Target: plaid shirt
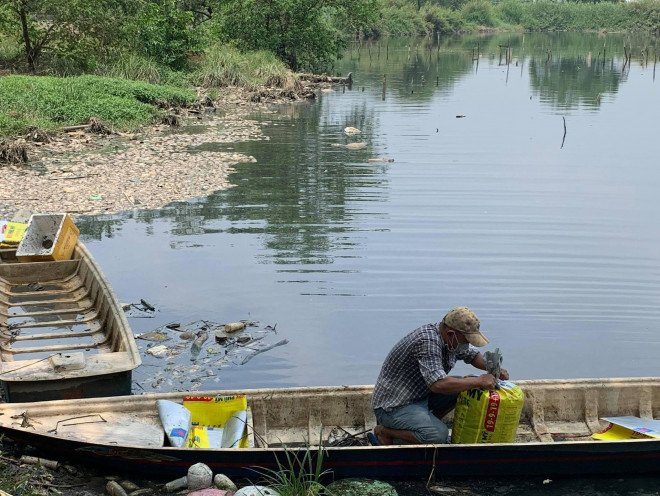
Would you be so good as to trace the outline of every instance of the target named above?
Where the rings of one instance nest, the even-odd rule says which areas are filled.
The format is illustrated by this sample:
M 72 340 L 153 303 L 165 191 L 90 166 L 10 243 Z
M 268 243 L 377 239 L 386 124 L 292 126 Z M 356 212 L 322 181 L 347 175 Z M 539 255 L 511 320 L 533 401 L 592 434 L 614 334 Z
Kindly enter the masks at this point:
M 435 381 L 446 378 L 458 359 L 463 359 L 466 363 L 470 364 L 479 352 L 476 348 L 470 345 L 468 351 L 460 356 L 446 346 L 441 336 L 438 324 L 427 324 L 413 331 L 398 342 L 392 349 L 385 360 L 374 388 L 371 405 L 373 409 L 382 408 L 390 411 L 395 408 L 419 401 L 430 394 L 430 387 Z

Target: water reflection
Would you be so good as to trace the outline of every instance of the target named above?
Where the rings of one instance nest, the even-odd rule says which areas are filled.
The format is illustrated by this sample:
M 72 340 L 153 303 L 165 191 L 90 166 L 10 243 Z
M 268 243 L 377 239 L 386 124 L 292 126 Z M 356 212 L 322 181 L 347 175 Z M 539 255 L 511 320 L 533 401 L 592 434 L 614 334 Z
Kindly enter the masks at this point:
M 381 43 L 352 50 L 336 69 L 355 74 L 355 86 L 319 94 L 318 102 L 292 105 L 255 115 L 270 140 L 232 144 L 208 143 L 206 149 L 233 150 L 257 157 L 257 163 L 239 165 L 231 177 L 234 188 L 156 211 L 141 211 L 77 219 L 85 239 L 124 301 L 148 300 L 161 310 L 153 321 L 131 322 L 141 332 L 172 321 L 188 322 L 206 318 L 219 322 L 249 318 L 277 326 L 290 343 L 221 376 L 235 387 L 372 383 L 385 352 L 402 335 L 454 305 L 470 304 L 480 316 L 494 345 L 503 349 L 509 370 L 521 378 L 653 375 L 660 344 L 656 331 L 660 320 L 660 234 L 655 228 L 658 172 L 648 145 L 655 141 L 654 110 L 660 104 L 650 68 L 635 60 L 623 71 L 623 37 L 567 34 L 518 35 L 442 39 L 439 45 L 422 40 Z M 365 148 L 352 151 L 340 145 L 361 141 Z M 344 134 L 347 125 L 362 129 L 357 137 Z M 368 162 L 375 157 L 391 158 L 394 162 Z M 384 73 L 387 81 L 385 100 L 381 99 Z M 650 42 L 641 39 L 634 53 Z M 563 118 L 568 132 L 562 144 Z M 501 47 L 512 48 L 508 60 Z

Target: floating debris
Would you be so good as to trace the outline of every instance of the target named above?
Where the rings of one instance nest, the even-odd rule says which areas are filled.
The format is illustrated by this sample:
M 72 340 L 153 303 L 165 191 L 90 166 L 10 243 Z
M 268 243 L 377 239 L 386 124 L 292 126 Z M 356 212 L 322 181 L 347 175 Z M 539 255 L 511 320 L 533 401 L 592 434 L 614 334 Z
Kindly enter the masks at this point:
M 136 339 L 140 339 L 144 340 L 161 342 L 171 339 L 169 335 L 165 333 L 154 331 L 142 334 L 135 335 Z
M 286 339 L 273 343 L 270 338 L 277 334 L 276 328 L 277 324 L 260 327 L 258 322 L 246 320 L 226 324 L 204 320 L 200 320 L 184 324 L 178 324 L 175 328 L 171 322 L 136 336 L 144 341 L 153 341 L 140 351 L 147 355 L 158 359 L 167 358 L 167 363 L 165 368 L 150 358 L 145 358 L 143 370 L 154 370 L 149 376 L 137 379 L 134 384 L 139 389 L 146 390 L 148 386 L 165 391 L 176 390 L 193 390 L 210 387 L 221 380 L 217 373 L 220 369 L 244 365 L 257 355 L 288 343 Z M 228 333 L 224 330 L 228 324 L 240 324 L 242 329 Z M 154 343 L 163 342 L 178 336 L 178 340 L 167 345 Z M 210 337 L 214 337 L 214 341 L 210 346 L 208 342 Z M 245 332 L 249 327 L 251 332 Z
M 158 358 L 162 358 L 166 356 L 168 353 L 169 349 L 164 345 L 159 345 L 147 349 L 146 352 L 148 354 Z
M 140 303 L 122 303 L 122 308 L 126 314 L 127 317 L 134 318 L 151 318 L 155 317 L 156 312 L 156 308 L 152 305 L 143 299 L 141 298 Z
M 224 325 L 224 328 L 225 332 L 229 332 L 229 333 L 238 331 L 243 330 L 246 326 L 245 322 L 235 322 L 233 323 L 229 323 Z
M 203 344 L 208 340 L 209 336 L 208 332 L 204 331 L 200 331 L 197 335 L 197 337 L 194 341 L 191 347 L 191 359 L 196 359 L 200 353 Z

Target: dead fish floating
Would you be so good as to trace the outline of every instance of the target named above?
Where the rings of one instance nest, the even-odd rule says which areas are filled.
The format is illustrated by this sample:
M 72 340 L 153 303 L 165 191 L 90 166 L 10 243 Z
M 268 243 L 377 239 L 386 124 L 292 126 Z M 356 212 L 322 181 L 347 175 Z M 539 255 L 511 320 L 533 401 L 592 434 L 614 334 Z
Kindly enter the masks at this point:
M 169 340 L 170 336 L 165 333 L 154 331 L 145 333 L 136 335 L 136 339 L 140 339 L 144 340 L 160 342 Z
M 349 127 L 351 126 L 344 128 L 344 133 L 347 135 L 354 135 L 359 134 L 361 133 L 360 129 L 353 127 Z
M 385 162 L 389 163 L 394 162 L 394 159 L 388 158 L 381 157 L 377 158 L 371 158 L 366 160 L 367 163 L 372 163 Z
M 355 143 L 344 144 L 338 143 L 332 144 L 332 146 L 337 147 L 341 147 L 346 148 L 352 150 L 357 150 L 366 148 L 366 143 L 362 142 L 353 142 Z

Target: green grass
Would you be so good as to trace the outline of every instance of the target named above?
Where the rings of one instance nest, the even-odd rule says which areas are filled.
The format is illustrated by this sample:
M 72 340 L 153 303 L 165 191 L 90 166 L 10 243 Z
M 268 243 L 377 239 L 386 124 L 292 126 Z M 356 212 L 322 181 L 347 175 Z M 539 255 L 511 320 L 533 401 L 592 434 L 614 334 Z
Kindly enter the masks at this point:
M 324 452 L 322 445 L 323 440 L 321 433 L 318 448 L 314 450 L 309 446 L 303 451 L 301 456 L 285 447 L 286 463 L 277 459 L 278 469 L 274 470 L 268 469 L 260 469 L 267 485 L 275 490 L 282 496 L 317 496 L 324 493 L 325 489 L 321 482 L 322 477 L 326 475 L 328 471 L 322 471 Z
M 125 53 L 99 66 L 96 70 L 97 75 L 88 75 L 67 77 L 15 75 L 0 77 L 0 136 L 20 136 L 31 126 L 52 129 L 86 123 L 90 117 L 95 117 L 118 130 L 128 130 L 157 121 L 162 108 L 170 106 L 186 106 L 194 102 L 195 94 L 191 86 L 205 86 L 216 98 L 221 87 L 236 86 L 254 90 L 263 85 L 289 90 L 300 89 L 300 84 L 296 76 L 270 52 L 263 51 L 243 53 L 230 46 L 218 45 L 211 47 L 207 53 L 194 58 L 192 72 L 176 72 L 144 57 Z M 13 52 L 8 45 L 7 53 Z
M 132 53 L 127 52 L 100 64 L 94 72 L 100 76 L 146 82 L 153 84 L 176 86 L 181 87 L 185 87 L 189 86 L 189 75 L 183 72 L 177 72 L 149 58 Z
M 275 55 L 267 51 L 260 51 L 243 53 L 233 47 L 226 45 L 214 45 L 196 61 L 194 71 L 190 76 L 190 82 L 195 85 L 211 88 L 230 86 L 237 86 L 252 90 L 261 85 L 266 85 L 286 89 L 293 89 L 298 87 L 298 82 L 296 77 Z
M 48 129 L 55 129 L 62 126 L 83 124 L 91 117 L 95 117 L 119 130 L 126 130 L 152 123 L 156 120 L 160 112 L 158 106 L 187 106 L 195 100 L 194 91 L 172 87 L 155 85 L 143 82 L 87 75 L 78 77 L 63 78 L 40 76 L 16 76 L 0 77 L 0 135 L 16 136 L 25 132 L 28 126 L 34 125 Z

